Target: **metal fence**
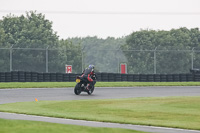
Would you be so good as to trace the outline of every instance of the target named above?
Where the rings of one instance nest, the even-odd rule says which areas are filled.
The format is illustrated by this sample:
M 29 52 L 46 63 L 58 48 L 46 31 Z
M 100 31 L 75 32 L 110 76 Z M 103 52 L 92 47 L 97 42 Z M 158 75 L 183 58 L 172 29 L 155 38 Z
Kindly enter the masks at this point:
M 200 68 L 200 52 L 197 48 L 177 50 L 169 49 L 160 49 L 154 48 L 150 50 L 133 50 L 111 49 L 82 49 L 72 50 L 60 49 L 38 48 L 0 48 L 0 72 L 19 71 L 45 72 L 56 72 L 65 73 L 65 65 L 72 65 L 72 73 L 81 73 L 84 68 L 90 64 L 95 64 L 96 71 L 100 72 L 115 73 L 120 73 L 120 63 L 127 63 L 127 72 L 130 74 L 170 74 L 185 73 L 189 73 L 190 69 L 196 68 Z

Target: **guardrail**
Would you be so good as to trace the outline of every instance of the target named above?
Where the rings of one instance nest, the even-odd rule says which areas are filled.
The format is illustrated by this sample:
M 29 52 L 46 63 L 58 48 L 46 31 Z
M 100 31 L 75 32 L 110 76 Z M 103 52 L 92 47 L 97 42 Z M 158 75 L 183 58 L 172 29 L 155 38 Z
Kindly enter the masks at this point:
M 128 74 L 108 73 L 96 73 L 97 75 L 97 81 L 108 82 L 118 82 L 122 81 L 137 82 L 185 82 L 196 81 L 200 81 L 200 73 L 179 74 Z M 13 71 L 11 72 L 0 72 L 0 82 L 75 82 L 76 75 L 77 76 L 82 74 L 75 74 L 55 73 L 45 73 L 29 72 L 17 71 Z

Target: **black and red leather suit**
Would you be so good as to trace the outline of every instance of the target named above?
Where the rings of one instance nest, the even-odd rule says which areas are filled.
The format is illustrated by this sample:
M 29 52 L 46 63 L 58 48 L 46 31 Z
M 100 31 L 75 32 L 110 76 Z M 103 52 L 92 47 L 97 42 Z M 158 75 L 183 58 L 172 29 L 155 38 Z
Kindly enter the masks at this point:
M 84 78 L 83 79 L 87 81 L 89 84 L 88 88 L 89 86 L 89 88 L 86 89 L 90 89 L 90 87 L 91 87 L 97 82 L 95 81 L 91 78 L 91 77 L 95 75 L 94 70 L 93 68 L 86 68 L 83 72 L 82 76 L 80 76 Z

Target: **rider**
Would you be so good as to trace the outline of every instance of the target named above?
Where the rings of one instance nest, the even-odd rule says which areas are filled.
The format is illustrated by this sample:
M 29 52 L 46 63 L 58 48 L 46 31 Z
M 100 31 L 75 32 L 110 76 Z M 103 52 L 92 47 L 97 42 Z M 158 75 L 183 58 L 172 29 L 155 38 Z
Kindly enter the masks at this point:
M 94 65 L 89 65 L 89 67 L 84 70 L 82 76 L 80 77 L 82 77 L 89 82 L 89 84 L 87 88 L 88 91 L 96 82 L 97 81 L 94 81 L 91 77 L 95 75 L 94 70 Z

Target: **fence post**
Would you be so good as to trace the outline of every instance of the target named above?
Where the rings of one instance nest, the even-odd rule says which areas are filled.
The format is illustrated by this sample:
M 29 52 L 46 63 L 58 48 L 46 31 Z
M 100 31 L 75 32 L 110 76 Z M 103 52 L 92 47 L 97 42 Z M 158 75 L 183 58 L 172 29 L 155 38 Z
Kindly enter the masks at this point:
M 195 47 L 192 48 L 191 61 L 191 69 L 195 68 L 194 67 L 194 51 Z
M 83 51 L 85 47 L 83 47 L 81 51 L 82 57 L 82 73 L 84 69 L 83 66 Z
M 10 73 L 12 70 L 12 54 L 14 43 L 10 48 Z
M 49 46 L 47 46 L 46 51 L 46 73 L 48 73 L 48 50 Z
M 157 46 L 154 51 L 154 74 L 156 74 L 156 52 Z
M 120 45 L 117 50 L 116 48 L 117 55 L 116 53 L 117 57 L 117 73 L 120 73 L 120 68 L 119 61 L 119 57 Z

